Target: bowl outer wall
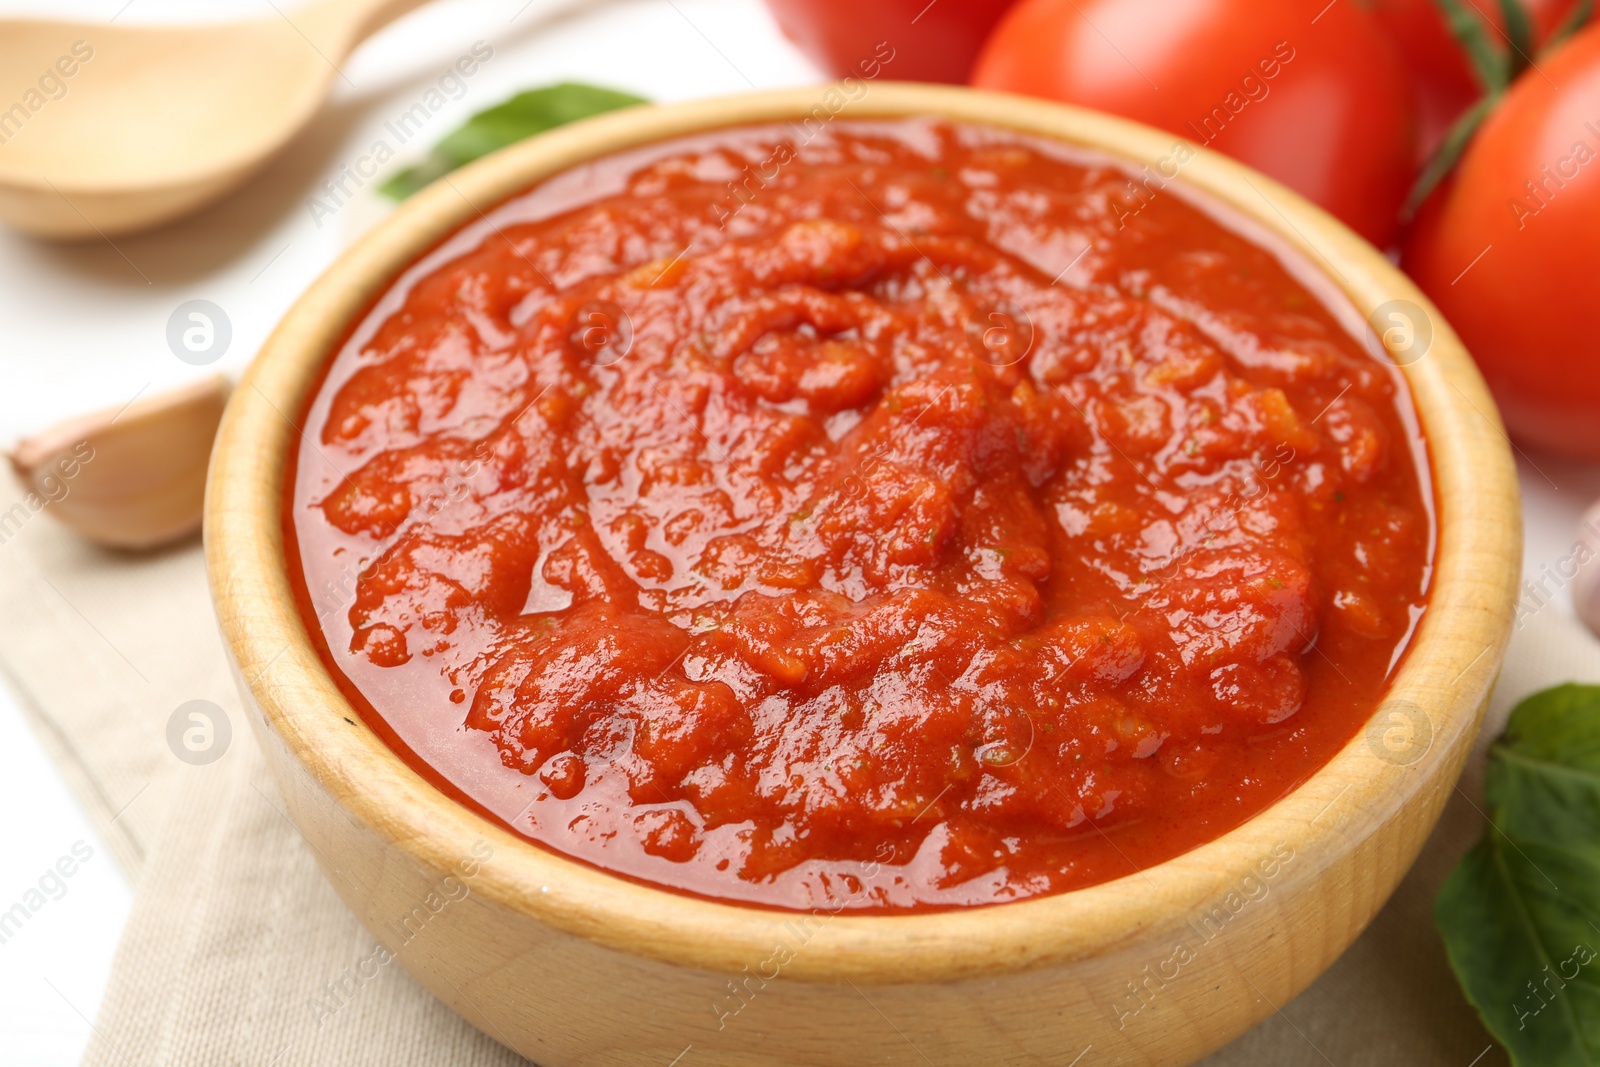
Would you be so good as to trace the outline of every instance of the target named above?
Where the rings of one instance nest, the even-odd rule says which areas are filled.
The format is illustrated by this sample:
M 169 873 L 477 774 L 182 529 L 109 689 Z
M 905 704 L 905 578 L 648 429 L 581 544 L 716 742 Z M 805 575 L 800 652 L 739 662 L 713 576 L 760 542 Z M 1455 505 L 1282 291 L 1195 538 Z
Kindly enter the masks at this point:
M 1320 267 L 1361 318 L 1388 299 L 1407 299 L 1430 315 L 1435 337 L 1425 357 L 1404 368 L 1430 449 L 1439 520 L 1431 604 L 1389 694 L 1426 711 L 1433 739 L 1425 756 L 1406 766 L 1379 759 L 1363 730 L 1304 785 L 1230 833 L 1143 872 L 1086 889 L 999 906 L 922 915 L 834 917 L 783 971 L 784 978 L 810 982 L 929 983 L 998 975 L 1101 957 L 1139 944 L 1229 894 L 1277 844 L 1290 841 L 1298 857 L 1272 891 L 1299 891 L 1360 850 L 1375 872 L 1375 883 L 1358 889 L 1328 957 L 1291 982 L 1297 991 L 1344 948 L 1392 891 L 1434 822 L 1472 741 L 1510 632 L 1520 557 L 1520 524 L 1513 462 L 1491 399 L 1459 340 L 1424 296 L 1377 251 L 1293 192 L 1213 152 L 1197 149 L 1180 178 Z M 768 956 L 792 914 L 708 901 L 625 881 L 530 844 L 445 798 L 385 746 L 342 697 L 305 634 L 287 579 L 280 519 L 284 473 L 298 438 L 293 419 L 346 328 L 399 272 L 451 232 L 552 173 L 623 148 L 713 128 L 836 113 L 829 86 L 632 109 L 592 119 L 519 143 L 456 172 L 408 201 L 326 270 L 284 317 L 236 389 L 214 449 L 204 522 L 208 569 L 221 627 L 247 696 L 270 728 L 265 747 L 288 752 L 349 816 L 427 872 L 446 873 L 483 840 L 495 853 L 472 883 L 472 893 L 577 938 L 684 968 L 732 974 Z M 965 89 L 882 82 L 836 111 L 839 117 L 939 116 L 1038 134 L 1152 166 L 1178 143 L 1168 134 L 1082 109 Z

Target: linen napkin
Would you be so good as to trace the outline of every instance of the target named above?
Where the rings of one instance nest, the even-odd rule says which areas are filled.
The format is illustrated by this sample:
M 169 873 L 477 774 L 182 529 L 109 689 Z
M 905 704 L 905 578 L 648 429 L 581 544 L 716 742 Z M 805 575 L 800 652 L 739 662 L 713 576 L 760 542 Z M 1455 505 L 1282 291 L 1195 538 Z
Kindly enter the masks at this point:
M 280 1067 L 332 1063 L 356 1067 L 413 1064 L 507 1065 L 526 1062 L 450 1013 L 397 966 L 366 967 L 378 944 L 345 909 L 283 811 L 233 691 L 207 595 L 198 539 L 156 555 L 123 555 L 87 546 L 40 515 L 0 531 L 0 668 L 136 889 L 136 898 L 85 1058 L 86 1067 L 186 1064 Z M 1529 617 L 1515 635 L 1478 750 L 1419 861 L 1369 929 L 1326 974 L 1252 1031 L 1202 1062 L 1209 1067 L 1290 1067 L 1301 1064 L 1485 1067 L 1505 1063 L 1456 987 L 1430 914 L 1438 884 L 1484 829 L 1480 795 L 1484 749 L 1517 699 L 1566 680 L 1600 681 L 1600 646 L 1552 606 Z M 175 709 L 195 699 L 219 706 L 232 734 L 220 758 L 202 766 L 181 758 L 167 737 Z M 21 495 L 16 484 L 0 481 L 0 515 Z

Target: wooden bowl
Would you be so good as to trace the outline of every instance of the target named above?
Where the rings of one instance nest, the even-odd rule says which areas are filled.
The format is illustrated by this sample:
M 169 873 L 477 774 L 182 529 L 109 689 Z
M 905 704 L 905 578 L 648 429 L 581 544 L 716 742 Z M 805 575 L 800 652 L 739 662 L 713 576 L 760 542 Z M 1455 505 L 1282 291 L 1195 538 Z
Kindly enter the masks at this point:
M 415 197 L 332 266 L 286 315 L 235 392 L 214 452 L 204 526 L 211 587 L 243 694 L 289 811 L 348 905 L 419 981 L 468 1020 L 543 1066 L 638 1065 L 1045 1064 L 1102 1063 L 1185 1064 L 1222 1045 L 1295 996 L 1346 948 L 1389 896 L 1434 824 L 1471 744 L 1512 623 L 1521 539 L 1513 464 L 1491 400 L 1461 344 L 1419 291 L 1373 249 L 1322 212 L 1269 180 L 1208 151 L 1186 164 L 1179 180 L 1206 193 L 1250 235 L 1302 258 L 1357 325 L 1387 301 L 1406 300 L 1432 322 L 1432 348 L 1404 368 L 1431 451 L 1439 530 L 1430 607 L 1386 701 L 1366 728 L 1299 789 L 1225 836 L 1133 876 L 1073 892 L 992 907 L 911 916 L 804 914 L 717 903 L 642 886 L 563 858 L 493 825 L 437 792 L 380 741 L 342 697 L 306 636 L 288 584 L 280 521 L 285 473 L 300 438 L 292 421 L 348 327 L 400 271 L 448 233 L 549 174 L 621 148 L 726 125 L 810 117 L 938 115 L 1045 135 L 1151 166 L 1173 151 L 1173 136 L 1095 113 L 958 88 L 873 83 L 857 103 L 828 88 L 763 93 L 615 113 L 527 141 L 474 164 Z

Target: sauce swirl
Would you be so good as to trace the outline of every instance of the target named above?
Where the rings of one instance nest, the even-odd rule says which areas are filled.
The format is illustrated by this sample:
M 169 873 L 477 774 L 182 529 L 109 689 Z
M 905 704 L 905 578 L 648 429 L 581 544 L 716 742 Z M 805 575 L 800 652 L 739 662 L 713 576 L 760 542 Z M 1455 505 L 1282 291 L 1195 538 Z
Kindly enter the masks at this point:
M 1404 386 L 1285 265 L 1171 187 L 1128 210 L 1128 174 L 1110 160 L 1009 132 L 930 120 L 837 121 L 819 132 L 770 125 L 699 135 L 602 160 L 548 180 L 452 238 L 397 280 L 336 355 L 307 414 L 285 521 L 306 621 L 337 679 L 367 720 L 442 789 L 546 847 L 634 879 L 705 896 L 789 908 L 895 910 L 993 903 L 1082 887 L 1170 858 L 1239 824 L 1310 775 L 1370 717 L 1425 605 L 1433 532 L 1425 454 Z

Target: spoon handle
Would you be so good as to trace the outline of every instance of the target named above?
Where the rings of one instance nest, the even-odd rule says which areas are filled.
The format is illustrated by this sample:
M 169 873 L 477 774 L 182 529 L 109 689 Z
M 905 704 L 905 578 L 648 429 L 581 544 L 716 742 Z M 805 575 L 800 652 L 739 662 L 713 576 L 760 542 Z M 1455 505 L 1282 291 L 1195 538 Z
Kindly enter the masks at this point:
M 326 52 L 331 61 L 337 62 L 375 32 L 429 0 L 316 0 L 293 13 L 293 20 L 313 42 Z

